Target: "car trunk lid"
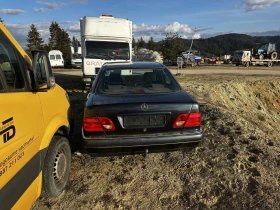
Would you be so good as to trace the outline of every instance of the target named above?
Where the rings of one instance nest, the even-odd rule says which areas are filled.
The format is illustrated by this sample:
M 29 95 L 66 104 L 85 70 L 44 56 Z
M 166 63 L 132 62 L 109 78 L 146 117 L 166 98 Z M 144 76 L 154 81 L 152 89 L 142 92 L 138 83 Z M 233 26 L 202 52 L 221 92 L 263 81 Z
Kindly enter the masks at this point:
M 164 94 L 153 96 L 131 96 L 127 97 L 107 96 L 101 96 L 91 95 L 92 99 L 90 100 L 92 105 L 85 108 L 84 117 L 106 117 L 111 120 L 115 127 L 115 131 L 103 129 L 105 134 L 111 136 L 118 135 L 146 135 L 164 133 L 177 131 L 179 132 L 184 128 L 174 129 L 173 126 L 174 122 L 180 114 L 199 111 L 199 107 L 195 100 L 183 91 L 179 91 L 171 94 Z

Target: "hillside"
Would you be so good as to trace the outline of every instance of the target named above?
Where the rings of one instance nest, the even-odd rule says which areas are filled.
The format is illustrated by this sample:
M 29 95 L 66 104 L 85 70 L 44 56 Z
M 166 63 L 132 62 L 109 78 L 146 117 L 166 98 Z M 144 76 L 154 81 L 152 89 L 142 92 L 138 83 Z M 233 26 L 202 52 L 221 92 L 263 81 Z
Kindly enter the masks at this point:
M 193 45 L 193 49 L 200 51 L 201 55 L 206 56 L 221 56 L 227 54 L 233 54 L 234 50 L 245 49 L 249 49 L 258 47 L 259 44 L 264 43 L 272 42 L 277 43 L 280 49 L 280 36 L 248 36 L 250 35 L 232 33 L 232 34 L 219 35 L 219 36 L 209 38 L 205 39 L 198 39 L 194 40 Z M 188 40 L 184 39 L 185 44 L 187 48 L 191 45 L 191 40 Z

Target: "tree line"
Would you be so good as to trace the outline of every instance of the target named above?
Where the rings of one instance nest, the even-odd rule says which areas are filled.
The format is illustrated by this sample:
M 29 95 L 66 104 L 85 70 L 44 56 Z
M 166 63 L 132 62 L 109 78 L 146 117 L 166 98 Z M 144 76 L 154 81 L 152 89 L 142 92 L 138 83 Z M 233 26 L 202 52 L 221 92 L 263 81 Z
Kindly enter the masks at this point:
M 234 51 L 239 50 L 245 49 L 249 50 L 258 48 L 262 45 L 271 42 L 276 44 L 277 48 L 280 52 L 280 36 L 251 36 L 244 34 L 240 34 L 233 33 L 229 34 L 221 35 L 209 38 L 194 39 L 192 49 L 196 51 L 198 55 L 211 58 L 220 57 L 224 55 L 233 55 Z M 164 59 L 175 59 L 180 52 L 189 50 L 191 45 L 192 40 L 188 39 L 184 39 L 179 36 L 178 33 L 169 32 L 163 40 L 154 43 L 152 36 L 146 43 L 142 37 L 136 42 L 134 39 L 133 46 L 139 48 L 145 48 L 162 52 Z
M 141 36 L 137 43 L 133 37 L 132 44 L 133 48 L 134 46 L 134 49 L 145 48 L 150 50 L 157 51 L 161 52 L 165 60 L 166 59 L 172 59 L 177 57 L 178 52 L 183 51 L 185 50 L 186 46 L 184 42 L 181 38 L 178 33 L 174 32 L 168 32 L 166 35 L 165 39 L 161 40 L 162 41 L 156 42 L 154 41 L 153 37 L 149 37 L 151 38 L 146 42 L 145 41 Z
M 276 43 L 280 51 L 280 36 L 251 36 L 243 34 L 236 34 L 232 33 L 204 39 L 194 39 L 192 49 L 197 51 L 197 54 L 206 57 L 220 57 L 228 54 L 232 55 L 235 50 L 256 48 L 265 43 L 272 42 Z M 49 28 L 50 35 L 47 43 L 44 42 L 38 30 L 34 24 L 31 25 L 27 37 L 27 52 L 36 49 L 46 50 L 48 52 L 53 49 L 61 50 L 65 59 L 71 58 L 71 51 L 70 46 L 75 46 L 75 43 L 80 43 L 74 36 L 71 41 L 68 32 L 61 28 L 57 22 L 53 21 Z M 163 40 L 156 42 L 152 36 L 147 42 L 141 37 L 137 42 L 133 36 L 132 45 L 135 49 L 144 48 L 155 51 L 160 51 L 165 59 L 175 59 L 180 52 L 189 50 L 191 44 L 191 40 L 181 38 L 177 32 L 168 32 Z
M 27 35 L 27 43 L 26 45 L 28 49 L 27 48 L 27 53 L 29 53 L 33 50 L 44 50 L 48 52 L 51 50 L 60 50 L 63 54 L 63 58 L 67 59 L 71 58 L 71 50 L 70 46 L 74 46 L 74 42 L 78 41 L 77 40 L 74 36 L 71 41 L 69 35 L 66 30 L 62 29 L 56 21 L 53 21 L 50 26 L 49 29 L 50 34 L 48 39 L 49 43 L 44 43 L 44 41 L 40 33 L 34 24 L 31 24 L 30 29 Z

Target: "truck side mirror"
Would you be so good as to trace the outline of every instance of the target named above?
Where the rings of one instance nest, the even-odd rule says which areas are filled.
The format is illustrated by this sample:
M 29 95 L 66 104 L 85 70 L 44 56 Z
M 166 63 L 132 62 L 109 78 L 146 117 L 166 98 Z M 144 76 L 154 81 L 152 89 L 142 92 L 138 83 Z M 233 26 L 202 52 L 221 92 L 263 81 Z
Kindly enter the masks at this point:
M 33 63 L 32 62 L 34 80 L 35 82 L 35 89 L 38 91 L 45 91 L 55 86 L 55 81 L 54 77 L 52 73 L 52 70 L 48 56 L 48 55 L 45 51 L 37 50 L 33 50 L 35 51 L 31 51 Z

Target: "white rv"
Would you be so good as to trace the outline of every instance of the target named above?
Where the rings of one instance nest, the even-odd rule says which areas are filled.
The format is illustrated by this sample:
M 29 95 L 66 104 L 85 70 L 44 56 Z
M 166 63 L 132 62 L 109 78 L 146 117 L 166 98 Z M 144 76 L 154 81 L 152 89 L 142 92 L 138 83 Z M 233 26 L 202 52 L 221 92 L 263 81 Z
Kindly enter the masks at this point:
M 132 23 L 130 20 L 121 18 L 116 18 L 111 15 L 102 15 L 99 17 L 84 17 L 80 19 L 80 25 L 82 53 L 82 63 L 83 79 L 86 89 L 88 89 L 99 70 L 101 66 L 105 63 L 110 62 L 127 61 L 131 61 L 132 55 Z
M 50 63 L 52 67 L 64 67 L 64 61 L 62 52 L 58 50 L 51 50 L 48 55 L 49 55 L 49 57 Z
M 82 51 L 80 46 L 76 47 L 71 46 L 71 66 L 74 68 L 81 68 L 82 66 Z

